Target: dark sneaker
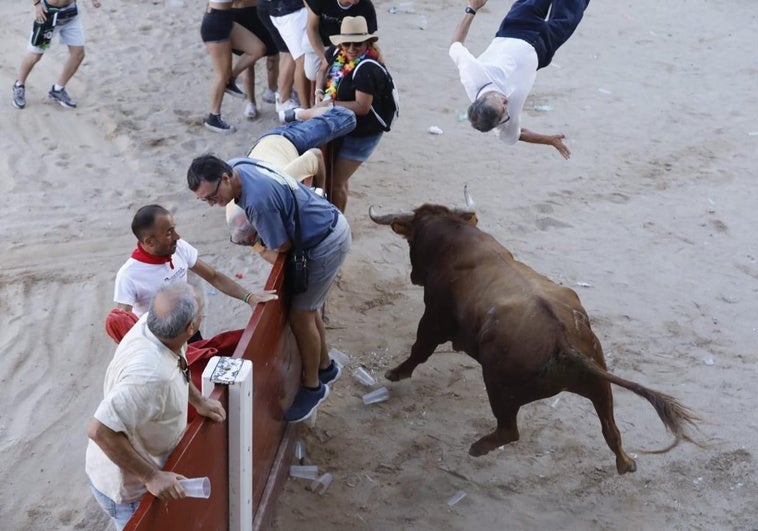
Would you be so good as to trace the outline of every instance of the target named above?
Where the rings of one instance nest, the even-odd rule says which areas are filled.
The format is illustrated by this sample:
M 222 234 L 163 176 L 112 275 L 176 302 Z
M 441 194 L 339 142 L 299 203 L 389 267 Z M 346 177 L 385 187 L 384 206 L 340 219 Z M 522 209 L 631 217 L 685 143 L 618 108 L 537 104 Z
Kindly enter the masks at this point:
M 318 377 L 321 383 L 325 384 L 329 384 L 337 380 L 341 376 L 342 368 L 335 360 L 331 360 L 331 364 L 325 369 L 319 369 L 318 373 Z
M 55 90 L 53 85 L 48 94 L 48 99 L 54 101 L 58 102 L 63 107 L 71 109 L 76 108 L 77 104 L 72 100 L 66 91 L 64 87 L 59 90 Z
M 225 93 L 235 97 L 241 98 L 245 98 L 246 94 L 242 90 L 238 88 L 236 84 L 235 79 L 230 79 L 225 89 Z
M 12 104 L 15 108 L 19 109 L 23 109 L 26 103 L 25 98 L 25 85 L 20 85 L 16 82 L 13 86 Z
M 207 118 L 204 121 L 204 127 L 212 131 L 224 134 L 234 133 L 237 130 L 232 126 L 221 119 L 220 115 L 213 114 L 209 114 Z
M 316 409 L 329 395 L 330 391 L 328 385 L 322 383 L 318 390 L 311 390 L 304 387 L 301 387 L 297 394 L 293 403 L 284 416 L 285 421 L 293 423 L 300 422 L 310 417 Z

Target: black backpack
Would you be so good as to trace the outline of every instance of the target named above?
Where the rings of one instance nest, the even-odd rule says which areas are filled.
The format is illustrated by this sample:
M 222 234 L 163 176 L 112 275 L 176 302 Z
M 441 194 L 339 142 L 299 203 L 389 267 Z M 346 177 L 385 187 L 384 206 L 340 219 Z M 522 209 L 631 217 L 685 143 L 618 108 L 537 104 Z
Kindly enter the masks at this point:
M 372 102 L 371 111 L 384 131 L 388 132 L 395 117 L 399 116 L 399 94 L 393 79 L 384 65 L 373 59 L 365 58 L 354 68 L 352 75 L 354 79 L 357 72 L 364 63 L 372 63 L 377 65 L 384 75 L 386 80 L 382 94 L 375 94 Z

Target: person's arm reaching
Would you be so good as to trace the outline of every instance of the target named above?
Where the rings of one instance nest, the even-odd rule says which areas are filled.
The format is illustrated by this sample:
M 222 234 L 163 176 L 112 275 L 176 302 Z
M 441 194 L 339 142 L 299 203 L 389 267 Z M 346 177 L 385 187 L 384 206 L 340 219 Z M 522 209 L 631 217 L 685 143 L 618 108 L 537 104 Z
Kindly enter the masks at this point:
M 185 497 L 184 491 L 177 481 L 186 478 L 173 472 L 160 470 L 151 462 L 142 457 L 133 447 L 124 433 L 114 431 L 93 417 L 89 421 L 87 429 L 88 437 L 94 441 L 114 464 L 138 477 L 150 493 L 160 499 L 177 499 Z
M 249 292 L 231 278 L 216 270 L 198 258 L 195 265 L 190 269 L 210 284 L 220 291 L 231 297 L 239 299 L 244 301 L 246 296 L 250 295 L 245 302 L 254 308 L 259 303 L 277 299 L 277 296 L 273 290 L 264 291 L 256 293 Z
M 487 0 L 468 0 L 467 4 L 467 8 L 462 19 L 456 27 L 451 42 L 453 43 L 458 42 L 463 43 L 465 40 L 475 15 L 478 10 L 485 5 Z M 473 9 L 474 13 L 470 12 Z
M 564 144 L 563 140 L 566 136 L 562 134 L 548 135 L 538 133 L 522 128 L 519 140 L 524 142 L 538 144 L 549 145 L 555 147 L 565 159 L 569 159 L 571 153 L 568 147 Z

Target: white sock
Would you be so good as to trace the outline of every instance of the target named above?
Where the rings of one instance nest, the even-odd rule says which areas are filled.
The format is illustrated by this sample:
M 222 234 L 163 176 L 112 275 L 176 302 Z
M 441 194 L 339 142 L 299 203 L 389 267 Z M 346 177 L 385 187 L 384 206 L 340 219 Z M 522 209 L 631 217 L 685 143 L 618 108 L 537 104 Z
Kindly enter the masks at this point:
M 61 86 L 56 83 L 53 85 L 53 89 L 56 91 L 59 91 L 63 89 L 64 87 L 65 86 Z

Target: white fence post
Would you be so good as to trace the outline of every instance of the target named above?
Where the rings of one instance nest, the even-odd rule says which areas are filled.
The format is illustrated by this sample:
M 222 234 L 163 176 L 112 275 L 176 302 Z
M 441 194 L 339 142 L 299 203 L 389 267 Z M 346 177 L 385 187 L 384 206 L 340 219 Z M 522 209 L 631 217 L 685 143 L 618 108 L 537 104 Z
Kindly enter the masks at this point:
M 229 483 L 229 530 L 234 531 L 251 531 L 253 520 L 253 500 L 252 485 L 253 463 L 252 459 L 253 437 L 253 367 L 251 361 L 239 358 L 214 356 L 209 361 L 202 375 L 202 395 L 209 396 L 216 384 L 228 385 L 228 409 L 227 413 L 229 465 L 228 475 Z

